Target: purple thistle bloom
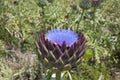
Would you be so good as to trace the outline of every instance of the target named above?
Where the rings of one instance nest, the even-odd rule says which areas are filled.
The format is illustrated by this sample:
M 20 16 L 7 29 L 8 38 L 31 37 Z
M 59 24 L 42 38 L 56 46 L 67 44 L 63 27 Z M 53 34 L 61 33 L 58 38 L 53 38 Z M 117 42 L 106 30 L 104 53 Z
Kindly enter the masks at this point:
M 70 30 L 56 28 L 52 30 L 49 30 L 46 35 L 46 38 L 50 41 L 57 44 L 62 45 L 64 41 L 65 42 L 66 42 L 67 47 L 68 46 L 71 46 L 78 38 L 78 34 L 69 29 Z
M 44 31 L 40 31 L 40 33 L 38 33 L 36 37 L 37 43 L 37 47 L 40 54 L 39 53 L 40 59 L 44 64 L 46 67 L 51 69 L 52 68 L 62 69 L 62 70 L 69 66 L 69 68 L 68 69 L 72 67 L 73 66 L 77 65 L 80 61 L 81 56 L 84 54 L 85 50 L 85 38 L 82 33 L 76 33 L 72 30 L 70 29 L 60 28 L 56 28 L 52 29 L 50 27 L 47 31 L 47 33 L 44 33 Z

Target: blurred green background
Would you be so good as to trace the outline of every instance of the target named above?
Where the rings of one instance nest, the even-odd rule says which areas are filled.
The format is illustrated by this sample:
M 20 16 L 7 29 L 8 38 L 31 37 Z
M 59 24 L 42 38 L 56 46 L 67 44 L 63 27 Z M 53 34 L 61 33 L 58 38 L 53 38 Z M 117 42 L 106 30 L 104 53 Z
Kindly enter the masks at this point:
M 73 80 L 119 80 L 120 75 L 120 4 L 120 0 L 97 0 L 101 2 L 97 3 L 91 4 L 90 5 L 88 0 L 0 0 L 0 80 L 40 80 L 45 73 L 47 73 L 47 72 L 40 63 L 37 58 L 37 53 L 36 49 L 35 38 L 36 32 L 39 32 L 40 29 L 45 29 L 49 26 L 54 27 L 54 26 L 61 27 L 63 26 L 68 27 L 72 27 L 74 31 L 84 33 L 84 34 L 86 38 L 86 51 L 84 56 L 82 57 L 80 65 L 77 65 L 79 66 L 72 69 L 74 70 L 70 71 Z M 65 79 L 68 80 L 68 75 L 64 75 Z M 41 66 L 38 67 L 38 65 L 41 65 Z

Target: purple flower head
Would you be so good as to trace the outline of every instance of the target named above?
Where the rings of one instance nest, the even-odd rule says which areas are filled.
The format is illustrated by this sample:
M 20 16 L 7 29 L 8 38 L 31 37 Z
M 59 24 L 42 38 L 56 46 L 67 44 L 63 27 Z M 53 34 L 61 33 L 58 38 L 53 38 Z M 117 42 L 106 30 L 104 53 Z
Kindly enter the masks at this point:
M 67 66 L 67 69 L 71 68 L 73 66 L 77 65 L 80 61 L 81 56 L 84 54 L 85 50 L 85 38 L 83 34 L 81 33 L 77 33 L 72 30 L 67 28 L 68 29 L 62 28 L 53 28 L 52 30 L 50 26 L 46 33 L 43 33 L 47 30 L 43 31 L 40 31 L 40 33 L 37 33 L 36 37 L 37 43 L 37 47 L 39 52 L 39 56 L 42 63 L 43 62 L 46 67 L 50 69 L 53 68 L 62 69 L 62 70 L 66 69 Z
M 68 30 L 64 29 L 55 28 L 52 30 L 48 30 L 48 31 L 45 36 L 46 36 L 47 39 L 52 42 L 57 44 L 61 45 L 64 43 L 62 42 L 66 42 L 67 47 L 68 46 L 71 46 L 76 40 L 77 42 L 78 36 L 78 34 L 69 29 Z

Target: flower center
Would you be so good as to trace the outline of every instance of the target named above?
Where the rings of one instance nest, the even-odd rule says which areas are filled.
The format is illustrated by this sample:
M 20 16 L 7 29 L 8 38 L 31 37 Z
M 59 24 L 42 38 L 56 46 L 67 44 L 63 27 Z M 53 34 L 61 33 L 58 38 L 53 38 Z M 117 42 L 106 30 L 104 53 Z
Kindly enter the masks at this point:
M 64 29 L 55 28 L 52 30 L 48 30 L 48 31 L 45 36 L 46 36 L 46 38 L 50 41 L 54 43 L 56 43 L 60 45 L 62 45 L 65 40 L 67 46 L 71 46 L 78 38 L 78 34 L 69 29 L 68 30 Z

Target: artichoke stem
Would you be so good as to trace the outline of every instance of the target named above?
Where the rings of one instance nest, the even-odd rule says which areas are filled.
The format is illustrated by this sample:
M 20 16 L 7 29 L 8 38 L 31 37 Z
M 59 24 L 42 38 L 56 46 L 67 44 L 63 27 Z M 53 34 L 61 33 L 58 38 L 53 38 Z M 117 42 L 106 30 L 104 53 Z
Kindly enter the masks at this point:
M 94 11 L 92 15 L 93 25 L 93 30 L 97 31 L 96 30 L 96 29 L 95 26 L 96 28 L 95 24 L 96 20 L 95 22 L 95 17 L 96 7 L 93 7 L 93 11 Z
M 79 18 L 77 26 L 76 31 L 78 31 L 79 26 L 82 19 L 84 15 L 85 10 L 83 8 L 82 13 L 80 18 Z
M 57 71 L 56 74 L 56 80 L 61 80 L 61 71 Z

